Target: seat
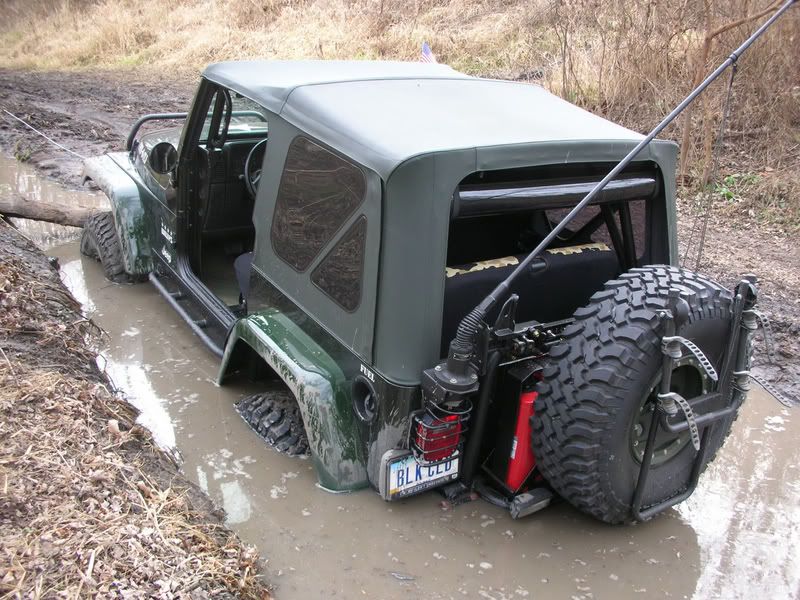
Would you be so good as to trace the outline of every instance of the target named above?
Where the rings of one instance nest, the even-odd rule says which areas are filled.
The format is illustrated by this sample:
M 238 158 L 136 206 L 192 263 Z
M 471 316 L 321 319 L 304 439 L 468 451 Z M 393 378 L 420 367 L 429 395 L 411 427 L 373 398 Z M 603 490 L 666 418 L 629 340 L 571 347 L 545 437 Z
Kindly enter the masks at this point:
M 548 250 L 541 257 L 545 264 L 545 269 L 523 273 L 512 286 L 512 292 L 518 294 L 520 298 L 517 313 L 517 322 L 531 321 L 548 322 L 570 317 L 577 308 L 586 304 L 593 293 L 602 288 L 604 283 L 620 274 L 621 268 L 615 252 L 601 242 Z M 445 356 L 462 318 L 483 300 L 494 288 L 514 270 L 527 255 L 523 254 L 447 268 L 444 299 L 441 347 L 441 356 Z M 488 317 L 487 322 L 493 324 L 501 307 L 497 306 Z

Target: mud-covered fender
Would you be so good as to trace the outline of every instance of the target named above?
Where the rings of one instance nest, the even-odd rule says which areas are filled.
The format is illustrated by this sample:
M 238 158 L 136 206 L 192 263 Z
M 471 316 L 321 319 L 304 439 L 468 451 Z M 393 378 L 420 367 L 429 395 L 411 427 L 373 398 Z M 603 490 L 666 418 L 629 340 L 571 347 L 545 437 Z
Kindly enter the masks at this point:
M 121 246 L 125 271 L 132 275 L 145 275 L 152 270 L 152 265 L 145 208 L 139 188 L 128 172 L 121 166 L 120 161 L 129 161 L 127 153 L 114 153 L 84 160 L 83 181 L 91 180 L 105 193 L 109 200 Z
M 309 336 L 284 314 L 274 310 L 268 310 L 241 319 L 234 325 L 226 345 L 217 383 L 222 383 L 232 357 L 240 344 L 245 344 L 257 353 L 292 391 L 299 404 L 319 482 L 324 488 L 334 491 L 354 490 L 368 486 L 366 463 L 357 423 L 351 404 L 349 383 L 337 363 Z

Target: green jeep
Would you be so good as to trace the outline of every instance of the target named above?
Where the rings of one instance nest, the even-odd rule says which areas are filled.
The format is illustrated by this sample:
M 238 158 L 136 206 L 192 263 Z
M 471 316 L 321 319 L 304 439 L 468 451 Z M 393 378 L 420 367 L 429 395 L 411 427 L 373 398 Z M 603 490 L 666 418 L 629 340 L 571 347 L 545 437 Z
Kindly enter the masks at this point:
M 92 217 L 85 227 L 81 250 L 100 261 L 108 278 L 122 283 L 148 279 L 221 362 L 218 383 L 244 376 L 262 383 L 264 392 L 241 400 L 237 410 L 268 443 L 290 454 L 310 452 L 322 487 L 336 492 L 372 486 L 387 501 L 439 487 L 451 504 L 479 495 L 521 517 L 543 507 L 557 494 L 583 511 L 609 523 L 643 520 L 690 496 L 703 469 L 722 444 L 746 394 L 756 296 L 755 279 L 748 276 L 732 291 L 678 266 L 675 202 L 676 144 L 656 139 L 561 230 L 562 219 L 644 137 L 580 109 L 534 85 L 474 78 L 437 64 L 354 61 L 262 61 L 219 63 L 206 68 L 189 113 L 146 115 L 133 126 L 125 151 L 86 160 L 84 173 L 109 196 L 112 211 Z M 145 122 L 184 119 L 183 127 L 140 132 Z M 552 240 L 535 260 L 525 257 L 549 236 Z

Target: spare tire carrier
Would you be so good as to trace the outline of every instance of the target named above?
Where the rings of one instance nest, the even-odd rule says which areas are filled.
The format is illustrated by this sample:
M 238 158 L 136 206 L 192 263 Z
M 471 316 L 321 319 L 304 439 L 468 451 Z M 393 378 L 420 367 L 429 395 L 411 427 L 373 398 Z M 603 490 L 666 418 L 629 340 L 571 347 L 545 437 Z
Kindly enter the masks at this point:
M 759 325 L 755 305 L 757 295 L 754 276 L 746 276 L 735 289 L 731 330 L 721 376 L 717 376 L 711 363 L 701 350 L 688 340 L 676 335 L 676 316 L 680 299 L 677 291 L 670 293 L 670 309 L 659 314 L 664 323 L 666 334 L 662 340 L 663 365 L 658 400 L 654 411 L 631 508 L 632 515 L 636 520 L 643 521 L 688 498 L 694 491 L 706 461 L 708 442 L 715 423 L 735 412 L 744 397 L 744 393 L 734 395 L 732 387 L 746 393 L 748 379 L 749 337 Z M 685 490 L 657 504 L 642 509 L 642 499 L 650 472 L 655 449 L 655 440 L 660 427 L 671 433 L 680 433 L 689 430 L 695 447 L 698 451 L 693 463 L 689 484 Z M 670 391 L 672 376 L 675 367 L 682 354 L 679 345 L 686 346 L 711 378 L 720 381 L 720 390 L 704 395 L 710 399 L 716 395 L 728 400 L 724 408 L 706 413 L 698 417 L 693 414 L 687 401 L 677 394 Z M 684 419 L 675 424 L 670 419 L 678 414 L 680 408 L 684 414 Z M 698 425 L 706 425 L 700 439 Z

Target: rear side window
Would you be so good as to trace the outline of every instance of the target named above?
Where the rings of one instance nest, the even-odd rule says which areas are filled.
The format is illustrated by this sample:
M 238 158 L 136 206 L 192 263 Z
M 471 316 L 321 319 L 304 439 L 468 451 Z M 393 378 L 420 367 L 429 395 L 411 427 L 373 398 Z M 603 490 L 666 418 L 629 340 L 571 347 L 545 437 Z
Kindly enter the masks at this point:
M 312 282 L 320 288 L 338 304 L 347 311 L 352 312 L 359 306 L 361 297 L 367 222 L 365 217 L 361 216 L 342 237 L 328 254 L 313 271 L 311 276 Z
M 277 255 L 299 272 L 305 271 L 326 245 L 363 201 L 366 188 L 365 177 L 359 168 L 312 141 L 302 136 L 297 138 L 290 144 L 279 187 L 271 232 L 272 245 Z

